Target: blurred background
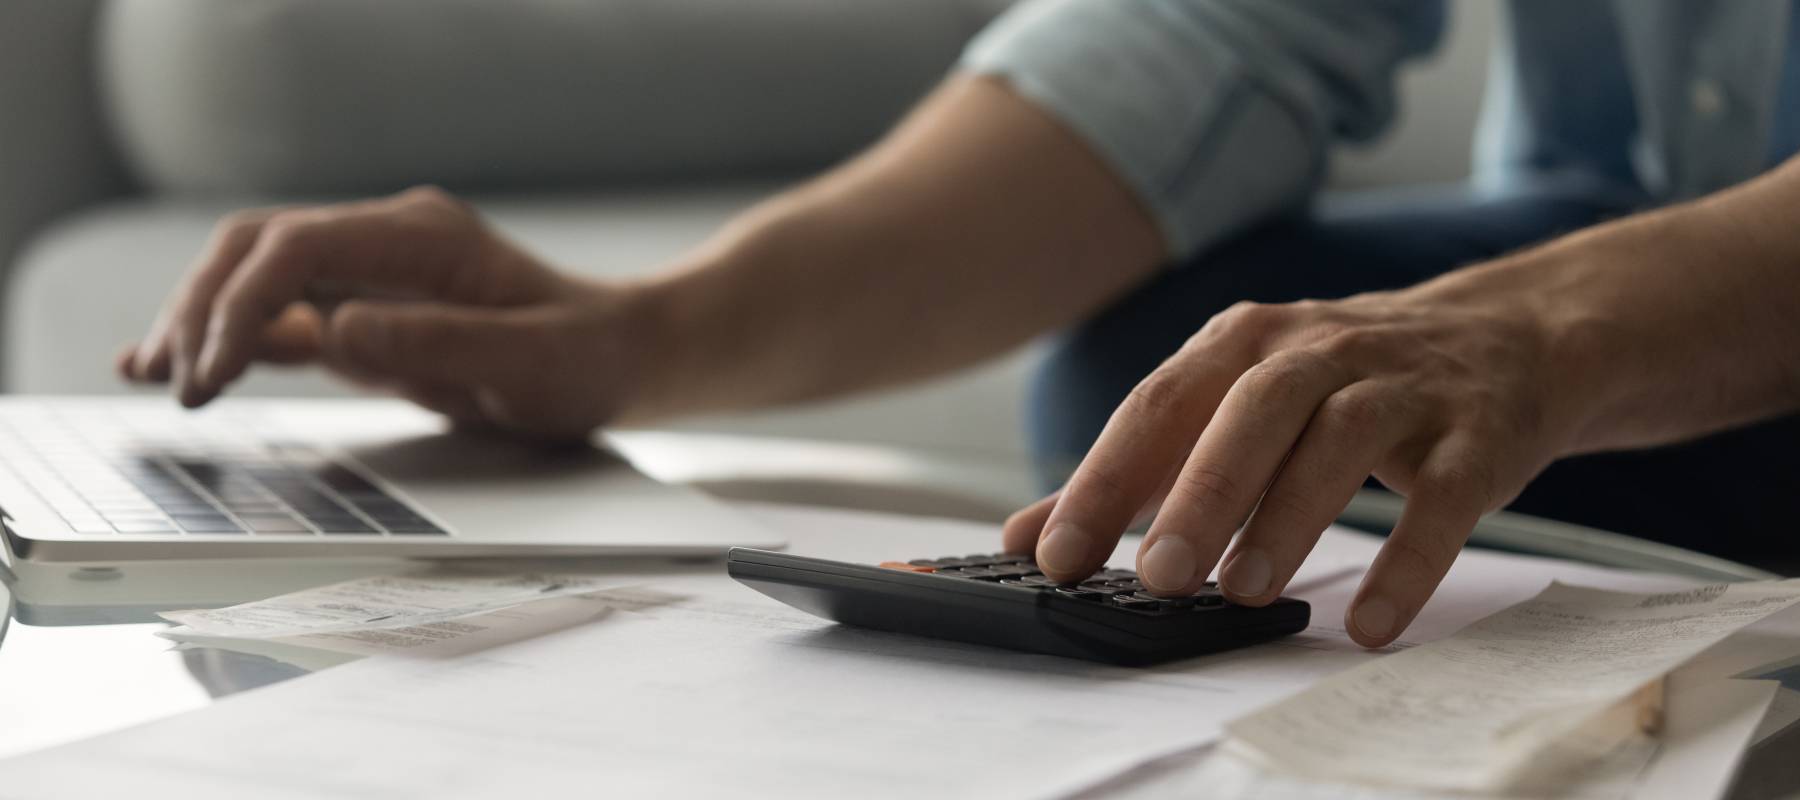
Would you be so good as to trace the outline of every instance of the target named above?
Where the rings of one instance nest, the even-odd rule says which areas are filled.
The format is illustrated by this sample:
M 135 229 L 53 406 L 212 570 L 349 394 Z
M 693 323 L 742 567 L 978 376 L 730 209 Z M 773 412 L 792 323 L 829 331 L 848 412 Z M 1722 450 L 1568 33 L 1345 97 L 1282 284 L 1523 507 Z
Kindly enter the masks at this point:
M 945 73 L 966 41 L 1010 0 L 388 0 L 0 0 L 0 262 L 4 284 L 0 355 L 6 392 L 120 393 L 111 357 L 142 332 L 221 214 L 236 207 L 338 200 L 435 182 L 472 199 L 503 230 L 566 269 L 606 276 L 656 269 L 754 200 L 866 146 Z M 1009 459 L 1024 455 L 1018 405 L 1038 347 L 1027 347 L 1005 360 L 931 384 L 806 408 L 688 421 L 685 428 L 905 445 Z M 1339 152 L 1332 167 L 1333 187 L 1354 188 L 1449 181 L 1465 177 L 1498 3 L 1456 0 L 1449 33 L 1438 52 L 1405 73 L 1401 123 L 1372 148 Z M 317 374 L 264 369 L 240 388 L 246 394 L 321 395 L 347 391 Z

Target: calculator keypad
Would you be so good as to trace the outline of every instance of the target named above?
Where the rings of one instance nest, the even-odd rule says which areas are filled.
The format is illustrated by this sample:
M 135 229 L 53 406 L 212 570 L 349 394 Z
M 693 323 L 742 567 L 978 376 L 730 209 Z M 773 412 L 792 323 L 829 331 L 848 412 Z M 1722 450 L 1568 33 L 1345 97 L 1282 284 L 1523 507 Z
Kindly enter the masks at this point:
M 1066 597 L 1138 612 L 1159 613 L 1186 610 L 1219 608 L 1228 604 L 1211 581 L 1195 596 L 1169 598 L 1156 596 L 1148 592 L 1132 571 L 1104 568 L 1078 584 L 1059 583 L 1042 574 L 1029 556 L 1010 554 L 977 554 L 964 556 L 881 563 L 882 567 L 959 579 L 984 581 L 1028 591 L 1050 591 Z

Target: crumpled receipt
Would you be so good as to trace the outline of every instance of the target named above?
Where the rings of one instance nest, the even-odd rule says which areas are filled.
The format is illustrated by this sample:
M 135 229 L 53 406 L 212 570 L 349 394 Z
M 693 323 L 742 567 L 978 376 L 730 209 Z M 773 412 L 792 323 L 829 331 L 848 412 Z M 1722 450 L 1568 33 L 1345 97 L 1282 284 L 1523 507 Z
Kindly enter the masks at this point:
M 445 646 L 459 640 L 484 645 L 520 634 L 569 625 L 603 614 L 611 605 L 593 595 L 609 588 L 609 584 L 593 576 L 539 573 L 491 574 L 441 571 L 358 579 L 220 609 L 173 611 L 160 616 L 179 625 L 158 635 L 180 642 L 217 644 L 229 640 L 278 643 L 364 655 L 427 649 L 440 656 L 452 652 Z
M 1352 668 L 1227 725 L 1228 745 L 1274 770 L 1308 778 L 1449 791 L 1486 792 L 1505 790 L 1570 748 L 1599 752 L 1632 736 L 1631 716 L 1616 713 L 1636 692 L 1739 629 L 1800 601 L 1800 579 L 1707 586 L 1661 594 L 1633 594 L 1553 584 L 1534 598 L 1476 622 L 1455 635 Z M 1620 724 L 1597 725 L 1610 718 Z

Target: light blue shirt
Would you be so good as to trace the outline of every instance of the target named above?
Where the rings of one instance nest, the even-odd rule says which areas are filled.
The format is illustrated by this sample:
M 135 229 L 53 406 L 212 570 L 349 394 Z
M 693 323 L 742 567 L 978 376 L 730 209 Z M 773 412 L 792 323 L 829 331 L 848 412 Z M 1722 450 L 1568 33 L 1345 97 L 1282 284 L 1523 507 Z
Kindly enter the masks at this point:
M 964 70 L 1000 76 L 1082 136 L 1151 209 L 1173 255 L 1187 255 L 1306 199 L 1319 185 L 1332 144 L 1375 138 L 1396 116 L 1395 68 L 1435 47 L 1447 22 L 1443 0 L 1025 0 L 973 41 L 961 61 Z M 1575 181 L 1664 201 L 1696 196 L 1748 179 L 1791 151 L 1800 98 L 1782 105 L 1783 73 L 1800 32 L 1791 0 L 1509 0 L 1476 146 L 1476 184 L 1500 191 L 1534 183 Z

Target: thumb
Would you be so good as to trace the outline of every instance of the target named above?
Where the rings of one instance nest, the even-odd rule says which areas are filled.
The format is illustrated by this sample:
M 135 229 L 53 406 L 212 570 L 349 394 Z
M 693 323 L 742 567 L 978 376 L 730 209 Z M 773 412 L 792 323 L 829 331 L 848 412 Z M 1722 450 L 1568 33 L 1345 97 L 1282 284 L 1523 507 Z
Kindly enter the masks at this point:
M 359 300 L 346 303 L 334 310 L 326 326 L 322 350 L 325 363 L 355 377 L 377 383 L 427 383 L 455 386 L 497 387 L 507 385 L 522 364 L 528 362 L 533 330 L 504 311 L 428 302 L 388 302 Z

